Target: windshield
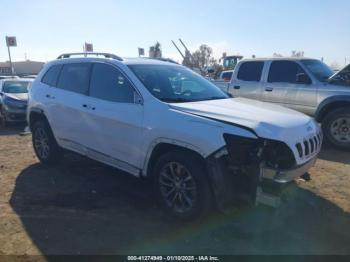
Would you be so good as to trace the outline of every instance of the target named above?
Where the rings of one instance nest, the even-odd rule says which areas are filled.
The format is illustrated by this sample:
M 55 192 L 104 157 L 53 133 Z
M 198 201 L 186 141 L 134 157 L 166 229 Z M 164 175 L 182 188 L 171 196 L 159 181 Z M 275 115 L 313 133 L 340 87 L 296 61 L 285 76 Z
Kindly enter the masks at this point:
M 220 90 L 219 88 L 196 73 L 182 66 L 168 65 L 129 65 L 129 67 L 135 74 L 150 92 L 154 96 L 164 102 L 186 102 L 208 100 L 229 98 L 227 94 Z
M 301 61 L 308 69 L 319 81 L 326 82 L 330 76 L 332 76 L 334 73 L 327 65 L 322 62 L 318 60 L 313 60 L 309 59 L 311 60 L 301 60 Z
M 3 85 L 3 92 L 6 93 L 28 93 L 28 88 L 29 82 L 25 81 L 5 81 Z

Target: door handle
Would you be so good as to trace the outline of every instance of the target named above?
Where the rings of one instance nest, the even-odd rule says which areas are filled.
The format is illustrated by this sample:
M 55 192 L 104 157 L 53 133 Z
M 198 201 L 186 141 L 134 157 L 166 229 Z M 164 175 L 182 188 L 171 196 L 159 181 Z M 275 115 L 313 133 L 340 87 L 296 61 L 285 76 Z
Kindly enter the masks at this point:
M 86 108 L 87 109 L 94 110 L 97 109 L 93 106 L 87 104 L 83 104 L 82 107 Z
M 55 97 L 49 94 L 46 94 L 46 98 L 53 99 L 55 99 Z
M 266 86 L 265 91 L 270 92 L 274 91 L 273 90 L 273 88 L 271 87 L 267 87 Z
M 240 89 L 240 86 L 234 86 L 234 89 Z

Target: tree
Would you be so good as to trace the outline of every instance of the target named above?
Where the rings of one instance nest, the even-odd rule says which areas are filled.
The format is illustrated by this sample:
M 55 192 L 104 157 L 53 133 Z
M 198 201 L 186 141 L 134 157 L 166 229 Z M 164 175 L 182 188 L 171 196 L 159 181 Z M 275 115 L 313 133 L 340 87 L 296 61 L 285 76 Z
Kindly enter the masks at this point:
M 152 58 L 160 58 L 162 57 L 161 44 L 157 41 L 155 45 L 154 45 L 149 48 L 149 57 Z
M 277 52 L 273 53 L 273 57 L 284 57 L 279 53 L 275 53 Z
M 207 73 L 208 69 L 212 69 L 216 71 L 220 66 L 217 62 L 217 60 L 213 57 L 212 56 L 213 52 L 212 48 L 205 44 L 201 44 L 203 45 L 200 45 L 199 49 L 192 53 L 192 54 L 186 50 L 185 57 L 182 64 L 191 68 L 198 68 L 201 72 L 201 73 L 205 75 Z
M 297 51 L 293 50 L 291 54 L 291 57 L 304 57 L 304 51 Z

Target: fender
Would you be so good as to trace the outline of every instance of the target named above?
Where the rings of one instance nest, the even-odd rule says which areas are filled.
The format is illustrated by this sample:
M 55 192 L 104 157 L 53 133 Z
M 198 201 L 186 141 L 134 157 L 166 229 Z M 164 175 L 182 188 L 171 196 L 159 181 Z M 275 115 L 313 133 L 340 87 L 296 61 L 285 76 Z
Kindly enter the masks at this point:
M 315 115 L 315 119 L 319 122 L 321 122 L 327 111 L 331 106 L 331 104 L 337 103 L 346 104 L 350 105 L 350 96 L 346 95 L 337 95 L 339 96 L 334 96 L 327 98 L 320 103 L 316 111 Z
M 32 107 L 30 110 L 30 114 L 32 112 L 39 113 L 45 115 L 44 112 L 44 110 L 40 108 L 36 107 Z
M 173 139 L 165 138 L 157 138 L 159 139 L 155 139 L 151 144 L 146 155 L 143 166 L 142 173 L 143 176 L 147 176 L 147 172 L 149 165 L 150 159 L 154 149 L 156 146 L 162 143 L 170 144 L 171 145 L 178 146 L 189 149 L 196 152 L 204 158 L 206 157 L 206 155 L 202 150 L 195 146 L 191 144 L 187 143 L 183 141 Z
M 43 109 L 36 107 L 31 107 L 29 111 L 27 113 L 27 122 L 29 127 L 31 127 L 31 123 L 30 118 L 32 117 L 30 117 L 32 113 L 34 113 L 40 115 L 41 115 L 47 119 L 46 115 L 45 114 Z

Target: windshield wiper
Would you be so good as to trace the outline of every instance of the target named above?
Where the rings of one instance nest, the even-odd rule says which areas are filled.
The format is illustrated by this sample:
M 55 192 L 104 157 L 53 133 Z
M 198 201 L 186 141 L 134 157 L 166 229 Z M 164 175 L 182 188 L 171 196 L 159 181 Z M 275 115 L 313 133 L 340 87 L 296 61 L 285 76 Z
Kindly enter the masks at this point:
M 227 99 L 231 97 L 214 96 L 211 97 L 209 97 L 202 100 L 214 100 L 223 99 Z
M 196 100 L 185 99 L 183 98 L 160 98 L 161 101 L 166 102 L 171 102 L 169 103 L 173 102 L 175 103 L 188 102 L 192 102 Z

